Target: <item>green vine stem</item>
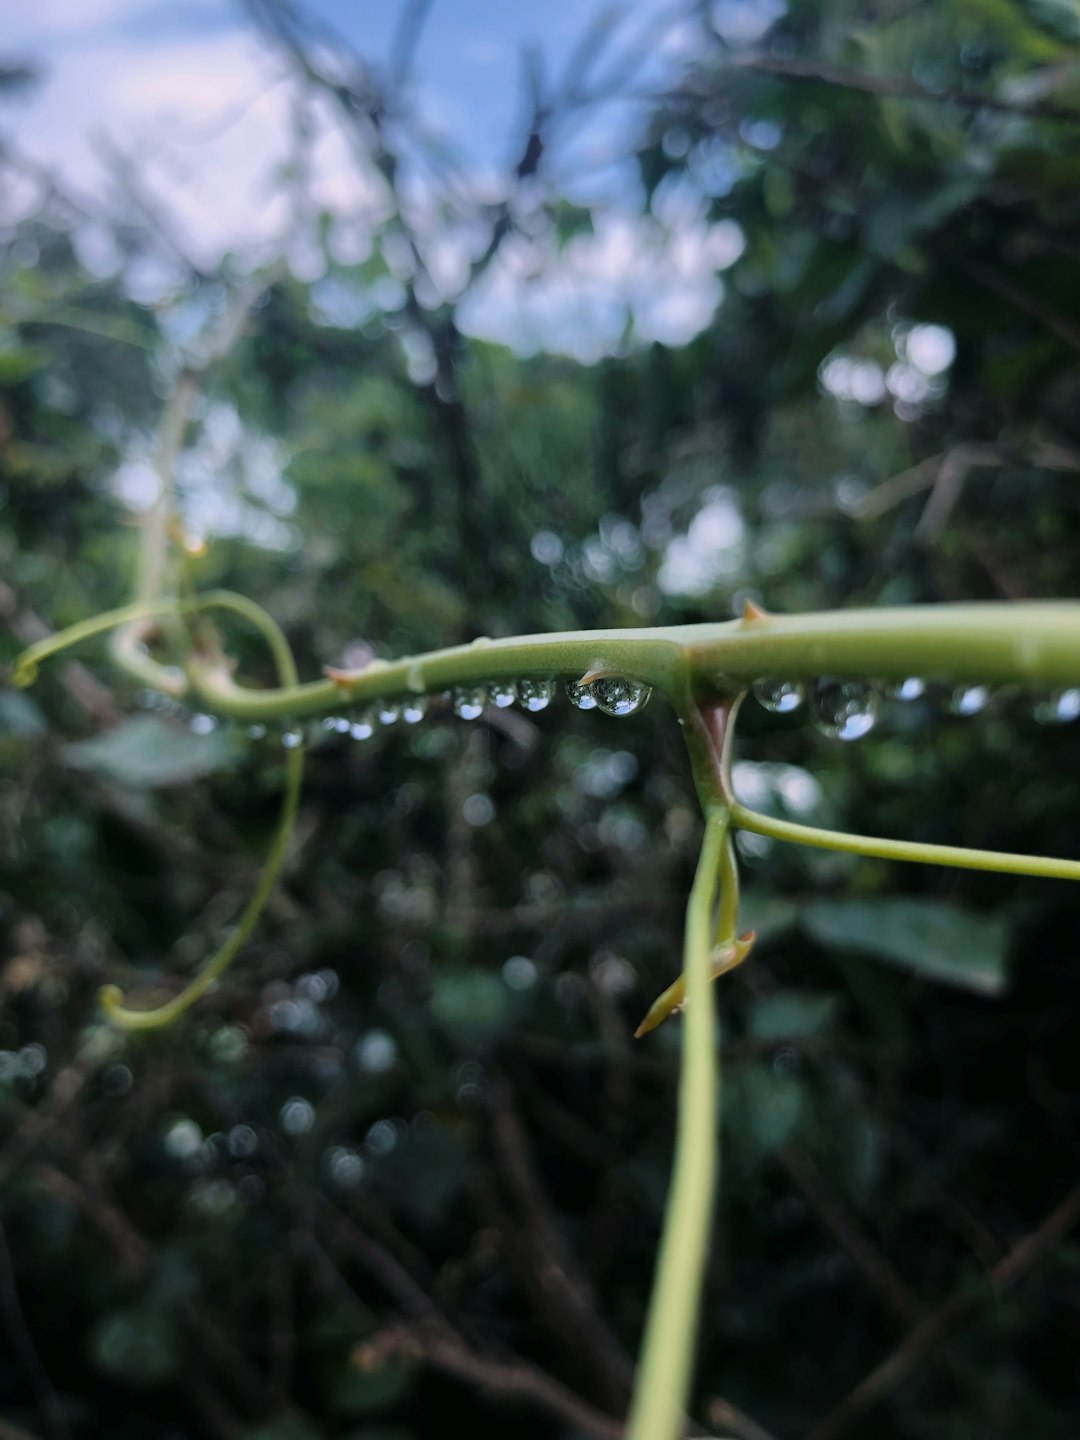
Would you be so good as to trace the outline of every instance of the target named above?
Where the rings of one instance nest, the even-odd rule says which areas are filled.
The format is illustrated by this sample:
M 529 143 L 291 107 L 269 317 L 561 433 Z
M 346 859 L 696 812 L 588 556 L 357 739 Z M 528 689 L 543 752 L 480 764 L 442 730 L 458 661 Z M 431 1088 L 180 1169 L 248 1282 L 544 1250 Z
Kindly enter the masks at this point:
M 176 1020 L 212 987 L 231 963 L 252 932 L 279 877 L 295 825 L 303 777 L 303 750 L 299 747 L 285 754 L 285 785 L 276 828 L 255 889 L 234 929 L 196 977 L 174 998 L 152 1009 L 140 1010 L 126 1007 L 124 994 L 116 985 L 103 986 L 98 999 L 108 1018 L 121 1029 L 157 1029 Z M 270 615 L 245 597 L 222 590 L 186 601 L 139 602 L 105 613 L 37 643 L 19 656 L 13 669 L 14 682 L 23 686 L 33 683 L 42 660 L 95 635 L 161 615 L 185 618 L 213 609 L 230 611 L 248 620 L 266 638 L 282 687 L 294 687 L 299 679 L 294 658 L 285 635 Z
M 403 693 L 419 693 L 499 679 L 621 674 L 636 678 L 666 693 L 681 711 L 688 679 L 700 695 L 734 695 L 764 675 L 806 680 L 820 675 L 897 681 L 915 674 L 930 679 L 1051 686 L 1075 683 L 1080 674 L 1080 603 L 1003 603 L 921 606 L 775 616 L 755 612 L 727 623 L 639 629 L 579 631 L 492 639 L 389 661 L 376 660 L 359 672 L 328 671 L 326 679 L 262 692 L 237 684 L 226 668 L 196 661 L 189 668 L 189 678 L 202 703 L 225 714 L 251 721 L 331 713 L 337 707 Z
M 696 1340 L 697 1322 L 718 1172 L 718 1140 L 719 1068 L 710 968 L 714 939 L 714 907 L 722 865 L 725 870 L 731 820 L 725 807 L 709 810 L 701 852 L 687 908 L 683 968 L 686 984 L 686 1014 L 680 1075 L 674 1163 L 652 1296 L 626 1431 L 626 1440 L 676 1440 L 684 1431 L 684 1415 Z
M 730 812 L 736 827 L 774 839 L 861 856 L 1035 877 L 1080 880 L 1080 861 L 891 839 L 832 831 L 767 816 L 736 803 Z

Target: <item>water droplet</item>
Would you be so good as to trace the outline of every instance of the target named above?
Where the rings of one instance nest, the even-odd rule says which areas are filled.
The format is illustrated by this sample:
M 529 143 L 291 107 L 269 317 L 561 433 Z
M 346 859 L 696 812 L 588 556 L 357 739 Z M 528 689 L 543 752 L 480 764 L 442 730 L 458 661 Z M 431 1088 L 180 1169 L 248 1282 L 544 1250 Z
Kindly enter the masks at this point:
M 922 697 L 926 691 L 926 682 L 922 678 L 913 676 L 889 684 L 885 689 L 885 693 L 888 698 L 905 703 L 912 702 Z
M 334 724 L 335 731 L 340 734 L 348 734 L 350 730 L 350 721 L 346 716 L 335 717 Z
M 339 717 L 332 716 L 328 716 L 323 718 L 321 723 L 324 730 L 328 732 L 336 732 Z
M 615 716 L 628 716 L 636 713 L 643 709 L 651 694 L 651 688 L 640 681 L 621 677 L 605 677 L 595 681 L 593 687 L 598 708 L 607 714 Z
M 989 687 L 979 684 L 960 685 L 952 690 L 945 700 L 945 708 L 951 714 L 963 717 L 973 716 L 983 711 L 989 702 L 991 695 Z
M 1035 719 L 1042 724 L 1064 724 L 1080 719 L 1080 688 L 1070 688 L 1054 692 L 1037 702 L 1034 709 Z
M 773 713 L 784 714 L 791 713 L 802 705 L 805 693 L 803 684 L 797 681 L 766 678 L 756 682 L 753 687 L 753 693 L 759 704 L 765 709 Z
M 526 679 L 519 682 L 517 687 L 519 701 L 524 708 L 531 712 L 538 712 L 546 709 L 554 697 L 556 689 L 555 681 L 547 679 Z
M 247 727 L 247 737 L 253 740 L 261 740 L 266 738 L 267 734 L 267 726 L 262 723 L 253 723 Z
M 349 731 L 351 738 L 357 741 L 361 741 L 371 738 L 375 730 L 375 725 L 372 718 L 367 712 L 357 717 L 351 724 Z
M 297 728 L 294 727 L 283 730 L 281 737 L 281 743 L 284 748 L 289 749 L 295 749 L 301 746 L 303 742 L 303 732 Z
M 404 701 L 401 712 L 404 722 L 411 725 L 418 723 L 424 718 L 427 708 L 427 699 L 425 695 L 410 697 Z
M 461 718 L 467 720 L 474 720 L 482 714 L 487 702 L 487 691 L 485 687 L 457 688 L 453 694 L 453 707 L 456 714 Z
M 517 697 L 518 691 L 515 682 L 507 680 L 499 680 L 490 684 L 488 688 L 488 696 L 492 704 L 499 708 L 507 708 L 513 705 Z
M 376 708 L 376 715 L 379 723 L 384 726 L 388 726 L 397 722 L 401 714 L 401 707 L 399 702 L 385 699 L 378 702 Z
M 579 709 L 587 711 L 597 708 L 598 702 L 593 686 L 589 685 L 583 685 L 575 681 L 566 683 L 566 693 L 572 705 Z
M 844 741 L 853 741 L 869 733 L 876 721 L 878 706 L 877 692 L 871 684 L 865 681 L 822 678 L 814 682 L 810 696 L 810 712 L 816 726 L 827 736 Z
M 196 735 L 205 736 L 214 732 L 217 728 L 217 721 L 214 716 L 203 713 L 196 713 L 191 716 L 189 723 L 190 730 Z

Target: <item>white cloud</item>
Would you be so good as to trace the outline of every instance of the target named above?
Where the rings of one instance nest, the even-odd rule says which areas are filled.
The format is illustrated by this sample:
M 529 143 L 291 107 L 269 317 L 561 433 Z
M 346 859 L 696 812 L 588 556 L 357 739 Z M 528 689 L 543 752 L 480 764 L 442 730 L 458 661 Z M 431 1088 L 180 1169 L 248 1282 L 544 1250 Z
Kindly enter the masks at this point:
M 246 28 L 180 36 L 121 23 L 156 12 L 161 0 L 42 0 L 35 10 L 38 38 L 50 34 L 48 79 L 38 92 L 5 116 L 21 148 L 54 173 L 77 195 L 99 196 L 114 184 L 102 152 L 101 139 L 132 160 L 140 189 L 156 204 L 177 247 L 197 264 L 211 269 L 227 250 L 255 265 L 282 254 L 297 277 L 316 281 L 326 266 L 311 220 L 313 208 L 335 214 L 334 250 L 361 256 L 388 209 L 385 185 L 359 151 L 328 97 L 306 102 L 310 133 L 304 143 L 304 179 L 293 200 L 284 173 L 294 157 L 298 91 L 283 63 Z M 654 214 L 642 216 L 612 207 L 597 217 L 595 233 L 575 236 L 560 252 L 550 239 L 511 239 L 461 310 L 467 331 L 522 349 L 557 349 L 591 361 L 622 343 L 629 318 L 637 337 L 681 345 L 710 323 L 723 294 L 719 273 L 740 254 L 744 237 L 732 221 L 710 224 L 690 188 L 667 186 L 654 199 Z M 487 233 L 462 225 L 450 230 L 436 215 L 435 197 L 416 180 L 408 195 L 409 213 L 422 236 L 435 282 L 443 296 L 454 296 L 465 282 L 471 260 L 486 245 Z M 116 261 L 92 226 L 78 242 L 97 270 L 107 272 Z M 143 269 L 136 278 L 138 298 L 149 301 L 168 273 Z M 490 173 L 479 170 L 462 181 L 477 195 L 493 189 Z M 466 100 L 431 90 L 431 97 L 450 112 Z M 77 24 L 85 36 L 78 44 L 62 42 Z
M 717 271 L 734 262 L 743 247 L 742 234 L 730 221 L 711 226 L 699 215 L 680 215 L 674 230 L 656 218 L 610 212 L 597 216 L 594 234 L 576 235 L 556 258 L 548 247 L 517 238 L 507 242 L 483 280 L 462 306 L 461 319 L 465 330 L 522 349 L 562 349 L 589 363 L 620 344 L 629 318 L 638 337 L 679 346 L 708 326 L 724 293 Z
M 101 194 L 112 185 L 102 151 L 102 140 L 134 161 L 139 183 L 175 229 L 176 244 L 197 263 L 212 267 L 226 250 L 247 252 L 254 261 L 282 248 L 303 256 L 302 267 L 312 272 L 302 239 L 295 235 L 289 198 L 279 180 L 293 145 L 295 91 L 279 65 L 250 33 L 238 30 L 193 39 L 147 44 L 131 39 L 57 50 L 52 57 L 46 82 L 31 100 L 12 114 L 20 147 L 66 182 L 76 195 Z M 318 205 L 376 224 L 385 209 L 380 182 L 362 167 L 326 111 L 313 107 L 309 194 Z
M 160 0 L 34 0 L 34 4 L 10 5 L 5 16 L 4 43 L 6 48 L 37 47 L 44 41 L 100 30 L 108 26 L 133 19 L 158 7 Z

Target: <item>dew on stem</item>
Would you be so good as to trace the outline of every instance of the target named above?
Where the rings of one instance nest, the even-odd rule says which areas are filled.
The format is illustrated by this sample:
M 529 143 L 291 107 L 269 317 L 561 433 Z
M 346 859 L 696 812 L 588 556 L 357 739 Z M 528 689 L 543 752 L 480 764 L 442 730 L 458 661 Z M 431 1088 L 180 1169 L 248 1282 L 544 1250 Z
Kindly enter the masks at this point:
M 1066 724 L 1080 718 L 1080 688 L 1069 688 L 1054 692 L 1050 695 L 1039 700 L 1034 707 L 1034 717 L 1039 724 Z
M 921 677 L 913 676 L 887 685 L 884 692 L 887 698 L 906 703 L 912 702 L 922 697 L 926 691 L 926 682 Z
M 488 697 L 491 703 L 498 708 L 503 709 L 508 708 L 514 704 L 518 697 L 518 687 L 514 681 L 498 680 L 490 684 L 488 688 Z
M 607 714 L 620 717 L 636 714 L 646 705 L 651 695 L 651 687 L 639 681 L 621 677 L 603 677 L 592 683 L 598 709 Z
M 571 681 L 566 684 L 566 693 L 572 705 L 581 710 L 586 711 L 597 708 L 598 702 L 594 687 L 590 685 L 584 685 L 579 682 Z
M 953 688 L 945 700 L 945 709 L 951 714 L 961 717 L 970 717 L 980 713 L 985 709 L 991 697 L 989 686 L 981 684 L 967 684 Z
M 518 682 L 517 688 L 519 703 L 529 712 L 538 712 L 547 708 L 554 696 L 556 690 L 555 681 L 548 679 L 525 679 Z
M 474 720 L 480 717 L 487 703 L 487 692 L 486 687 L 463 687 L 456 689 L 453 693 L 453 708 L 457 716 L 465 720 Z
M 873 684 L 859 680 L 845 680 L 823 677 L 814 682 L 810 696 L 810 713 L 816 727 L 828 737 L 847 742 L 861 738 L 870 732 L 876 722 L 878 710 L 878 696 Z
M 763 678 L 753 684 L 753 694 L 760 705 L 769 712 L 781 714 L 791 713 L 802 705 L 805 693 L 803 684 L 797 681 Z
M 423 695 L 411 696 L 403 702 L 401 716 L 405 723 L 410 725 L 419 723 L 425 716 L 427 709 L 427 698 Z

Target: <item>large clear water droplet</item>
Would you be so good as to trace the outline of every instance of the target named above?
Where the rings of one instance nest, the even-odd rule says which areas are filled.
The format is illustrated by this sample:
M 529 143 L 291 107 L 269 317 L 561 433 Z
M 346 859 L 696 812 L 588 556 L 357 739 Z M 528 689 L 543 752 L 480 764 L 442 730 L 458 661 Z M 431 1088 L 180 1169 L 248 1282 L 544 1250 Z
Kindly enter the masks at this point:
M 518 682 L 517 688 L 519 702 L 527 711 L 536 712 L 544 710 L 554 697 L 556 689 L 555 681 L 547 679 L 525 679 Z
M 867 735 L 877 721 L 878 697 L 875 689 L 869 682 L 858 680 L 845 680 L 823 677 L 813 683 L 809 703 L 811 716 L 818 729 L 827 736 L 844 741 L 852 741 Z
M 590 685 L 583 685 L 575 681 L 566 683 L 566 693 L 572 705 L 581 710 L 591 710 L 597 708 L 598 702 L 594 687 Z
M 973 716 L 983 711 L 989 702 L 991 695 L 989 687 L 981 684 L 966 684 L 955 687 L 945 699 L 945 708 L 949 713 L 963 717 Z
M 401 715 L 401 706 L 398 701 L 387 699 L 378 701 L 375 712 L 380 725 L 387 726 L 392 725 L 398 721 Z
M 632 715 L 643 709 L 651 695 L 651 688 L 640 681 L 621 677 L 605 677 L 594 682 L 593 688 L 598 706 L 604 713 L 619 717 Z
M 218 727 L 218 722 L 214 716 L 204 713 L 194 713 L 189 720 L 189 728 L 195 735 L 204 736 L 212 734 Z
M 1069 688 L 1054 692 L 1036 703 L 1034 710 L 1035 719 L 1042 724 L 1063 724 L 1072 722 L 1080 718 L 1080 688 Z
M 766 678 L 756 682 L 753 687 L 753 694 L 760 705 L 770 712 L 782 714 L 791 713 L 802 705 L 805 693 L 803 684 L 797 681 Z
M 885 687 L 885 693 L 888 698 L 905 703 L 910 703 L 922 697 L 926 691 L 926 681 L 920 677 L 912 676 L 890 684 Z
M 424 718 L 427 710 L 427 696 L 420 695 L 410 697 L 403 702 L 401 714 L 405 723 L 410 725 L 418 723 Z
M 303 743 L 303 734 L 302 730 L 296 727 L 289 727 L 282 732 L 281 739 L 282 746 L 287 749 L 295 749 L 300 747 Z
M 349 728 L 350 737 L 356 741 L 362 741 L 371 738 L 375 731 L 375 723 L 371 714 L 365 712 L 352 721 Z
M 498 680 L 490 684 L 488 688 L 488 695 L 490 702 L 498 708 L 508 708 L 514 704 L 518 694 L 517 686 L 513 680 Z
M 453 707 L 456 714 L 461 718 L 467 720 L 473 720 L 480 717 L 487 703 L 487 687 L 479 686 L 477 687 L 462 687 L 455 690 L 453 694 Z

